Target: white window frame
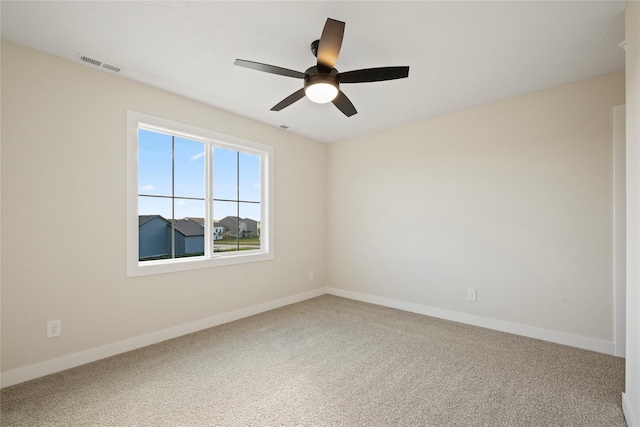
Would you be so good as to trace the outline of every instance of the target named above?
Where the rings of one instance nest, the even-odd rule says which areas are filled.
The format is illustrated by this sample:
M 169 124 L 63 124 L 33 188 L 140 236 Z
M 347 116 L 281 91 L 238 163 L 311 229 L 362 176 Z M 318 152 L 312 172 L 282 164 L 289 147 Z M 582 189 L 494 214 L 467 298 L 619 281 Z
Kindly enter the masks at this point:
M 270 260 L 274 258 L 273 147 L 248 140 L 142 113 L 128 110 L 127 117 L 127 276 L 131 277 L 182 271 Z M 138 132 L 140 128 L 169 134 L 197 141 L 210 142 L 215 146 L 260 156 L 261 162 L 261 187 L 260 250 L 214 253 L 210 256 L 204 256 L 152 261 L 139 261 L 138 179 Z M 209 237 L 213 238 L 210 221 L 205 221 L 205 252 L 210 253 L 211 243 Z M 205 198 L 206 216 L 211 219 L 212 199 L 211 191 L 207 191 Z M 211 182 L 211 167 L 210 153 L 207 158 L 205 174 L 207 182 Z

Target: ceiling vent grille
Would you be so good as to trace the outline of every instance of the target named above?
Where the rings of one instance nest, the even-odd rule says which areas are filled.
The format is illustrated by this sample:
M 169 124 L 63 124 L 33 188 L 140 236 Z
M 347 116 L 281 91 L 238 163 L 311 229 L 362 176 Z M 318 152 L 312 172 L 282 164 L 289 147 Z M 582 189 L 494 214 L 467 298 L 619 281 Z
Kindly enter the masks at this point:
M 79 55 L 80 60 L 99 67 L 102 66 L 102 62 L 82 54 Z
M 122 68 L 118 66 L 106 63 L 103 63 L 101 67 L 110 71 L 118 73 L 120 72 Z
M 123 71 L 124 67 L 119 66 L 114 64 L 110 64 L 88 56 L 82 53 L 78 53 L 77 59 L 81 61 L 89 64 L 115 73 L 119 73 Z

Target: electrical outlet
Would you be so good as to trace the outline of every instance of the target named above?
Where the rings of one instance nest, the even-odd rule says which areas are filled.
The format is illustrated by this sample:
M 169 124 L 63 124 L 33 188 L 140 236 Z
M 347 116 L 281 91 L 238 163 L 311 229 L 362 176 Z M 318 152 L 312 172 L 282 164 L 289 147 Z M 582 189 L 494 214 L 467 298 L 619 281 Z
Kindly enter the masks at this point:
M 51 338 L 60 336 L 61 334 L 61 320 L 53 320 L 47 322 L 47 338 Z
M 309 272 L 308 275 L 308 279 L 309 281 L 313 281 L 314 277 L 314 276 L 313 272 Z
M 468 288 L 467 291 L 467 300 L 472 301 L 477 301 L 477 293 L 476 289 L 470 288 Z

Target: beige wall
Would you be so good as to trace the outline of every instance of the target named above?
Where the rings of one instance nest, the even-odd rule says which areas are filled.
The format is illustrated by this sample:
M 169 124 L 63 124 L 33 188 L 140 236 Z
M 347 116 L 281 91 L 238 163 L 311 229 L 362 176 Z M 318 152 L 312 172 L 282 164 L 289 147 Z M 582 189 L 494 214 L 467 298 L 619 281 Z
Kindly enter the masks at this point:
M 2 372 L 67 355 L 324 287 L 325 145 L 250 120 L 99 71 L 3 41 L 2 50 Z M 275 260 L 265 262 L 134 278 L 126 278 L 126 172 L 126 109 L 134 110 L 274 146 L 275 168 Z M 46 320 L 62 319 L 62 337 L 45 339 Z M 309 270 L 316 274 L 313 283 L 307 280 Z
M 612 106 L 625 102 L 623 72 L 478 107 L 362 137 L 325 145 L 155 89 L 9 43 L 2 42 L 2 373 L 293 295 L 327 286 L 608 341 L 613 341 L 613 185 Z M 276 254 L 275 261 L 126 279 L 125 191 L 126 109 L 135 110 L 275 146 Z M 62 318 L 62 337 L 46 340 L 45 321 Z M 466 302 L 466 288 L 478 289 L 478 302 Z M 307 282 L 307 271 L 314 271 L 315 281 Z
M 327 275 L 329 287 L 353 292 L 612 342 L 613 337 L 613 141 L 613 106 L 625 103 L 624 72 L 617 73 L 497 102 L 384 131 L 328 145 L 328 219 Z M 466 288 L 477 288 L 478 302 L 466 301 Z
M 627 306 L 626 379 L 625 413 L 629 426 L 640 426 L 640 35 L 640 2 L 634 1 L 627 1 L 625 18 L 626 32 L 626 89 L 627 93 L 626 108 L 627 186 Z

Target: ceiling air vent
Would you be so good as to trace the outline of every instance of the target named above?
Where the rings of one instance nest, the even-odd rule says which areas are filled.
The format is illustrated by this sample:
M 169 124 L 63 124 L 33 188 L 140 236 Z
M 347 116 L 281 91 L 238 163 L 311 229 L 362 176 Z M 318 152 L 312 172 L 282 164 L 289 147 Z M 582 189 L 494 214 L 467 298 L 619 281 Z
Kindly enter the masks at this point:
M 101 67 L 110 71 L 118 73 L 120 72 L 122 68 L 118 66 L 106 63 L 103 63 Z
M 77 59 L 81 61 L 103 69 L 116 73 L 119 73 L 125 68 L 114 64 L 110 64 L 88 56 L 82 53 L 78 53 Z
M 89 57 L 83 54 L 79 54 L 79 59 L 90 64 L 94 65 L 99 67 L 102 66 L 102 62 L 95 59 Z

